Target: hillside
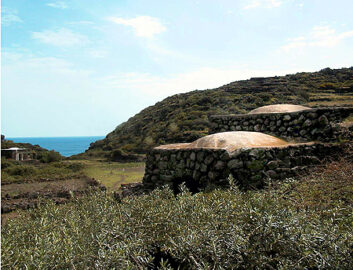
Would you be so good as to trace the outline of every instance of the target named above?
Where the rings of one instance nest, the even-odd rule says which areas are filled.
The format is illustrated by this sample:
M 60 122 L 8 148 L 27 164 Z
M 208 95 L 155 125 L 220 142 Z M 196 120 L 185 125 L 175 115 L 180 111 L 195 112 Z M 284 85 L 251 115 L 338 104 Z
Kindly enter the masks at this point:
M 105 139 L 93 143 L 83 156 L 104 156 L 113 160 L 130 159 L 129 153 L 142 154 L 152 147 L 157 145 L 176 142 L 189 142 L 208 134 L 209 123 L 208 116 L 216 114 L 245 113 L 260 106 L 278 103 L 304 104 L 313 107 L 320 106 L 353 105 L 353 67 L 348 68 L 336 69 L 327 68 L 318 72 L 308 73 L 299 73 L 290 75 L 262 78 L 252 78 L 248 80 L 237 81 L 214 89 L 192 91 L 187 93 L 174 95 L 143 110 L 120 125 L 113 131 L 107 135 Z
M 7 149 L 12 147 L 25 148 L 29 150 L 34 151 L 38 153 L 42 152 L 46 152 L 50 150 L 48 150 L 39 146 L 40 145 L 33 145 L 29 143 L 16 143 L 11 140 L 4 139 L 1 143 L 1 149 Z
M 1 148 L 2 149 L 8 149 L 14 147 L 22 148 L 26 148 L 29 151 L 36 154 L 36 159 L 42 161 L 40 162 L 48 163 L 52 161 L 56 161 L 60 160 L 64 158 L 60 153 L 53 150 L 50 151 L 38 145 L 34 145 L 29 143 L 16 143 L 11 140 L 7 140 L 4 135 L 2 135 Z

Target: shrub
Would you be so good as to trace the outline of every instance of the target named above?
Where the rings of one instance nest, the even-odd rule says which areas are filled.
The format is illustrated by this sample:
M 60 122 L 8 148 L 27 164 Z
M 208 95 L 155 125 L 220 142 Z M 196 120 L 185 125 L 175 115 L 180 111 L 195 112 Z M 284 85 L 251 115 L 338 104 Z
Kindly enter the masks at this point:
M 279 191 L 241 192 L 233 189 L 225 191 L 216 190 L 209 193 L 199 193 L 193 196 L 182 187 L 183 192 L 176 197 L 170 189 L 156 190 L 146 196 L 125 198 L 120 204 L 105 193 L 97 193 L 77 200 L 73 203 L 60 207 L 50 202 L 41 206 L 37 211 L 31 210 L 27 216 L 8 223 L 2 230 L 2 269 L 24 268 L 33 269 L 112 269 L 172 269 L 171 267 L 182 269 L 349 269 L 353 263 L 351 246 L 353 239 L 352 227 L 353 217 L 352 206 L 346 207 L 345 211 L 338 205 L 328 210 L 323 214 L 298 208 L 285 203 L 286 199 L 279 195 Z
M 298 95 L 304 99 L 304 100 L 309 101 L 310 97 L 310 96 L 309 92 L 301 89 L 302 90 L 298 90 L 297 92 L 297 96 Z
M 85 166 L 81 163 L 72 163 L 68 165 L 67 164 L 67 168 L 73 171 L 73 172 L 77 172 L 81 171 L 84 167 Z
M 329 82 L 326 82 L 319 85 L 320 90 L 321 89 L 336 89 L 338 87 L 337 84 Z
M 12 166 L 6 169 L 5 169 L 8 174 L 12 176 L 25 176 L 23 177 L 34 175 L 37 171 L 35 167 L 30 165 L 18 165 L 16 166 Z
M 77 178 L 81 178 L 83 174 L 82 171 L 84 165 L 80 163 L 55 162 L 47 163 L 42 163 L 34 165 L 23 165 L 13 161 L 8 163 L 11 165 L 6 167 L 7 168 L 2 168 L 1 174 L 1 178 L 2 182 L 7 183 L 16 181 L 17 182 L 21 182 L 29 180 L 33 181 L 44 178 L 47 178 L 52 180 L 57 179 L 70 178 L 74 177 Z
M 38 158 L 41 162 L 46 163 L 56 162 L 62 160 L 62 156 L 57 152 L 53 150 L 52 151 L 48 151 L 40 153 L 40 156 L 39 154 Z
M 10 167 L 15 165 L 15 162 L 11 160 L 6 159 L 5 157 L 1 157 L 1 169 L 3 170 Z

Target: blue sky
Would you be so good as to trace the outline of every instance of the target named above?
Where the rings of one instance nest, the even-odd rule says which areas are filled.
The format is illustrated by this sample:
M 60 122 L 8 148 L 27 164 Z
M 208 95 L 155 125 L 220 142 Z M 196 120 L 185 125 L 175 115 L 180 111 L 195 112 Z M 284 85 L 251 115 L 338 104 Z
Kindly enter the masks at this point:
M 353 1 L 349 0 L 198 0 L 159 1 L 149 0 L 120 1 L 64 0 L 3 0 L 1 4 L 2 42 L 2 55 L 1 132 L 8 137 L 43 136 L 81 136 L 104 135 L 141 110 L 170 95 L 198 89 L 213 88 L 237 80 L 260 76 L 281 75 L 304 71 L 316 71 L 326 67 L 336 68 L 353 66 Z

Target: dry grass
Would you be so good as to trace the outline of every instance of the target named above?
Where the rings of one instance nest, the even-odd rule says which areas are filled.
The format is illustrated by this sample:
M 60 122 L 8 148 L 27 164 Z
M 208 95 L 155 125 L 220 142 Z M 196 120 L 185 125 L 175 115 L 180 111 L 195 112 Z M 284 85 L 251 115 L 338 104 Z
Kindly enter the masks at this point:
M 353 163 L 348 160 L 343 159 L 328 164 L 324 167 L 315 169 L 310 175 L 304 176 L 300 180 L 290 181 L 290 180 L 283 184 L 278 182 L 274 187 L 279 189 L 282 196 L 287 199 L 289 204 L 294 205 L 299 209 L 310 209 L 318 211 L 325 210 L 339 206 L 353 206 Z
M 78 162 L 84 165 L 83 173 L 89 177 L 96 179 L 111 191 L 115 191 L 119 189 L 122 184 L 137 182 L 141 182 L 144 174 L 145 167 L 145 163 L 127 163 L 109 162 L 105 162 L 98 160 L 83 160 L 75 161 L 71 161 L 72 162 Z

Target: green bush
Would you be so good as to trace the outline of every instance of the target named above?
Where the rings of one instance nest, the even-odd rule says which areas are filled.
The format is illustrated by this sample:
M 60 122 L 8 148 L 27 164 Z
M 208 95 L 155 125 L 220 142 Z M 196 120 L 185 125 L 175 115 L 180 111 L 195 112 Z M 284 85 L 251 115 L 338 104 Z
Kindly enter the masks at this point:
M 40 153 L 39 157 L 38 158 L 41 162 L 46 163 L 56 162 L 62 160 L 62 156 L 57 152 L 53 150 L 51 151 L 49 151 Z
M 72 163 L 68 165 L 67 164 L 67 168 L 74 172 L 78 172 L 82 170 L 84 167 L 85 166 L 81 163 Z
M 37 170 L 34 166 L 28 165 L 18 165 L 16 166 L 12 166 L 6 169 L 5 169 L 8 174 L 12 176 L 23 176 L 25 177 L 30 176 L 36 174 Z
M 308 91 L 302 90 L 298 90 L 297 93 L 297 95 L 303 98 L 304 100 L 309 101 L 310 97 L 310 93 L 309 95 Z
M 2 157 L 1 158 L 1 169 L 3 170 L 10 167 L 15 165 L 15 161 L 7 159 L 8 158 Z
M 2 269 L 158 269 L 217 269 L 350 269 L 353 264 L 352 250 L 353 236 L 353 205 L 343 207 L 339 205 L 328 208 L 320 213 L 288 204 L 285 197 L 281 196 L 281 191 L 271 190 L 259 192 L 240 192 L 234 189 L 223 191 L 218 190 L 208 193 L 199 193 L 193 196 L 184 189 L 176 198 L 170 189 L 156 190 L 146 196 L 125 198 L 120 204 L 105 193 L 97 193 L 77 200 L 73 203 L 60 207 L 51 202 L 44 204 L 37 210 L 31 210 L 28 215 L 8 223 L 2 228 Z
M 30 180 L 34 181 L 40 179 L 44 178 L 48 178 L 52 180 L 58 179 L 69 178 L 82 178 L 82 170 L 84 167 L 84 165 L 80 163 L 54 162 L 48 163 L 42 163 L 34 165 L 23 165 L 17 162 L 13 161 L 4 161 L 5 167 L 2 168 L 1 172 L 1 176 L 2 182 L 18 182 Z

